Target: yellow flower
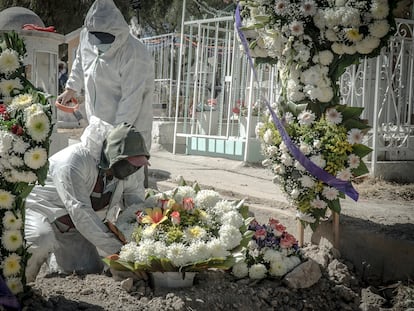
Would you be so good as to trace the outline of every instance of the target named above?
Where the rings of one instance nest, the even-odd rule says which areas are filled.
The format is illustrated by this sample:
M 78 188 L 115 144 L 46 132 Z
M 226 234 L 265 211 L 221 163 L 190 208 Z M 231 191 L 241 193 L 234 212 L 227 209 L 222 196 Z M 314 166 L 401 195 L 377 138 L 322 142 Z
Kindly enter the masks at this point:
M 13 205 L 15 197 L 15 196 L 8 191 L 0 189 L 0 209 L 11 209 Z
M 20 262 L 21 258 L 18 254 L 14 253 L 12 253 L 12 254 L 5 258 L 3 262 L 3 274 L 6 278 L 7 277 L 18 274 L 20 271 L 21 267 Z

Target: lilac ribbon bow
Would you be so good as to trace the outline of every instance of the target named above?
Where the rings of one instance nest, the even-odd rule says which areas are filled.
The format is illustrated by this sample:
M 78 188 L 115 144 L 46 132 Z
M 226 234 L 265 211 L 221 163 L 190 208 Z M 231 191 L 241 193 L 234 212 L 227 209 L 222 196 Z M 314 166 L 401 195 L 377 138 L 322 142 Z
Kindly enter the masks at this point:
M 355 201 L 358 200 L 359 195 L 350 182 L 341 180 L 332 175 L 321 168 L 307 158 L 292 141 L 283 125 L 281 121 L 271 107 L 270 104 L 266 98 L 262 98 L 270 112 L 274 123 L 280 134 L 283 141 L 294 158 L 311 174 L 316 178 L 344 193 Z M 252 58 L 250 54 L 247 41 L 241 29 L 242 26 L 240 13 L 240 5 L 237 4 L 235 15 L 235 20 L 237 31 L 246 54 L 254 76 L 255 81 L 258 82 L 257 72 L 254 66 Z

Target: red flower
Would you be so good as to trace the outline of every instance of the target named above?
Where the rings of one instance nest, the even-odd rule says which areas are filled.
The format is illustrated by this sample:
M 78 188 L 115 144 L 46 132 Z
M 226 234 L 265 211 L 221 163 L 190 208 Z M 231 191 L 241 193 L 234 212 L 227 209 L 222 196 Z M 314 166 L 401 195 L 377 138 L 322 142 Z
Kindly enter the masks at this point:
M 275 235 L 278 236 L 282 235 L 283 231 L 284 233 L 286 229 L 287 228 L 283 225 L 277 220 L 273 218 L 270 218 L 269 221 L 269 225 L 273 230 Z
M 24 130 L 20 125 L 14 124 L 13 126 L 12 124 L 11 131 L 12 133 L 19 136 L 22 136 L 24 132 Z
M 234 114 L 239 114 L 240 112 L 240 108 L 238 107 L 234 107 L 233 106 L 232 111 Z
M 144 212 L 143 211 L 139 211 L 139 210 L 135 213 L 136 217 L 136 221 L 141 224 L 142 222 L 142 220 L 144 216 Z
M 0 104 L 0 114 L 5 121 L 9 120 L 10 118 L 9 114 L 8 114 L 6 105 L 2 104 Z

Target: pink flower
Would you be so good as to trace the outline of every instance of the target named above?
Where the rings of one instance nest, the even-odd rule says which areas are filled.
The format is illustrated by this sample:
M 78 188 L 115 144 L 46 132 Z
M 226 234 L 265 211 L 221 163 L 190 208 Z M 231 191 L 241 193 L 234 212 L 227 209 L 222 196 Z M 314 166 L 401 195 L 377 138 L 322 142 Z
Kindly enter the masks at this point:
M 285 226 L 281 224 L 278 220 L 271 218 L 269 220 L 269 226 L 273 229 L 273 233 L 277 236 L 281 236 L 284 231 L 285 233 L 286 228 Z
M 265 229 L 257 229 L 259 230 L 255 231 L 254 237 L 259 240 L 264 240 L 266 237 L 267 233 Z
M 280 246 L 283 248 L 289 248 L 298 243 L 294 236 L 286 232 L 282 237 L 280 241 Z
M 136 217 L 136 221 L 140 224 L 142 223 L 142 220 L 144 216 L 144 212 L 142 211 L 138 211 L 135 213 Z
M 194 208 L 195 204 L 193 198 L 189 197 L 188 198 L 184 198 L 183 201 L 183 208 L 186 210 L 192 210 Z
M 171 216 L 171 221 L 174 225 L 178 225 L 179 224 L 181 220 L 180 217 L 180 213 L 177 211 L 173 211 L 170 216 Z

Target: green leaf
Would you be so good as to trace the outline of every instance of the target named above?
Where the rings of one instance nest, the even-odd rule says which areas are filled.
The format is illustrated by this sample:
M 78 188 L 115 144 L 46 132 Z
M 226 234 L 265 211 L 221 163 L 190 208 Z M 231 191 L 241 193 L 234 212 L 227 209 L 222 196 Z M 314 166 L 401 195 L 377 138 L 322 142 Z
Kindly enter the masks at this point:
M 365 145 L 361 144 L 357 144 L 353 145 L 353 153 L 361 158 L 362 158 L 367 155 L 371 153 L 372 151 L 373 150 L 369 147 Z
M 343 117 L 343 120 L 347 120 L 351 118 L 359 118 L 362 113 L 364 109 L 365 108 L 359 107 L 353 107 L 343 106 L 339 106 L 338 105 L 337 110 L 341 112 Z
M 359 166 L 355 169 L 352 170 L 352 172 L 355 176 L 359 176 L 364 175 L 370 172 L 366 165 L 363 161 L 360 161 L 360 162 Z
M 370 127 L 365 121 L 358 119 L 348 119 L 343 122 L 343 126 L 349 130 L 354 128 L 361 129 L 369 129 Z
M 339 214 L 341 210 L 340 202 L 339 199 L 335 199 L 337 200 L 329 201 L 328 202 L 328 207 L 333 211 Z

